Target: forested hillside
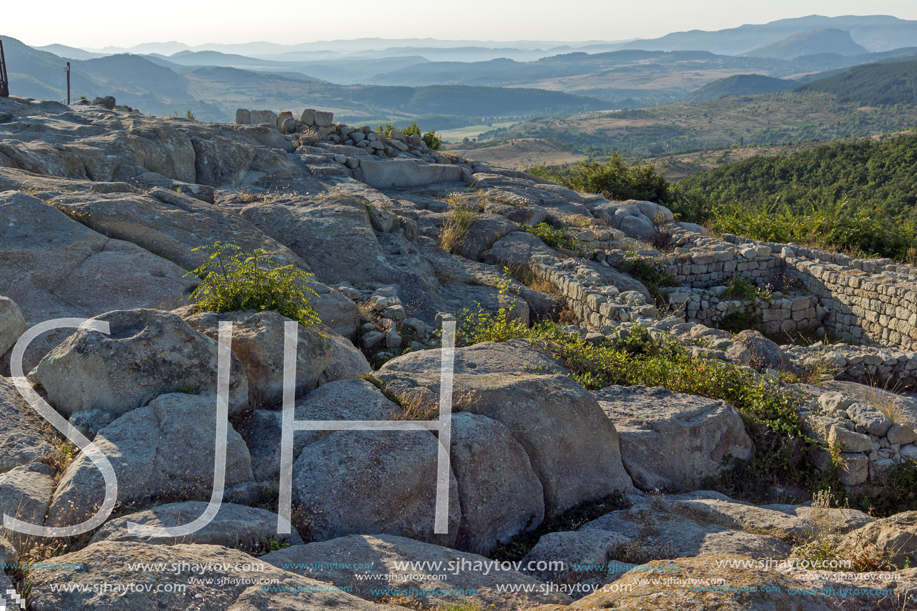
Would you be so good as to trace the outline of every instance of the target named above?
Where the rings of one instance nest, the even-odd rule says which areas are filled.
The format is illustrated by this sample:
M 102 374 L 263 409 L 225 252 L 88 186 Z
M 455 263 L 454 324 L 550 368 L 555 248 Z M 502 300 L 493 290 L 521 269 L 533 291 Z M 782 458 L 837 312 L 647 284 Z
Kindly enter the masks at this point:
M 853 68 L 843 73 L 815 81 L 798 87 L 795 91 L 816 91 L 834 94 L 839 104 L 858 104 L 872 106 L 913 105 L 917 99 L 917 61 L 909 61 L 868 65 Z

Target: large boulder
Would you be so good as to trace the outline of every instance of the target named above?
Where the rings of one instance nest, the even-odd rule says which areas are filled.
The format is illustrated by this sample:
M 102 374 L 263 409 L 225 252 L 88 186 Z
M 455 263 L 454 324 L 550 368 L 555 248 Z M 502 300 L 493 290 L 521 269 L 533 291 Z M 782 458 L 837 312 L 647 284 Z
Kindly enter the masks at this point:
M 190 523 L 205 513 L 208 503 L 200 501 L 189 501 L 157 506 L 148 510 L 123 516 L 110 520 L 93 535 L 91 543 L 103 541 L 130 541 L 162 545 L 191 544 L 221 545 L 255 553 L 269 551 L 270 540 L 285 541 L 291 545 L 299 545 L 304 542 L 295 529 L 289 534 L 277 535 L 278 515 L 267 510 L 224 502 L 220 506 L 218 513 L 206 526 L 196 532 L 178 539 L 172 537 L 129 533 L 128 522 L 145 526 L 170 528 Z
M 193 182 L 216 187 L 233 188 L 240 186 L 255 157 L 254 147 L 223 138 L 215 137 L 192 137 L 191 141 L 195 154 L 195 166 L 196 178 Z
M 461 514 L 456 477 L 449 471 L 448 518 L 448 534 L 433 534 L 436 508 L 439 441 L 430 431 L 374 431 L 346 430 L 333 433 L 305 447 L 293 465 L 293 507 L 310 517 L 314 540 L 323 541 L 351 534 L 392 534 L 453 547 L 456 541 Z
M 45 457 L 53 456 L 60 442 L 49 425 L 29 406 L 19 393 L 11 379 L 0 376 L 0 473 L 37 461 Z
M 232 351 L 241 361 L 248 379 L 248 401 L 251 406 L 269 406 L 279 403 L 283 397 L 284 357 L 284 326 L 289 319 L 271 310 L 224 313 L 197 312 L 193 307 L 184 310 L 183 318 L 192 328 L 214 340 L 219 339 L 219 325 L 221 321 L 233 322 Z M 296 398 L 300 397 L 317 386 L 320 375 L 331 362 L 332 352 L 331 340 L 321 330 L 297 325 L 298 333 L 296 364 Z
M 360 166 L 363 176 L 361 181 L 376 189 L 415 187 L 420 187 L 435 184 L 455 182 L 470 183 L 472 179 L 472 175 L 467 169 L 457 165 L 435 164 L 430 164 L 410 159 L 382 160 L 361 159 Z
M 42 525 L 55 489 L 55 469 L 45 463 L 35 462 L 15 468 L 0 475 L 0 515 L 7 515 L 32 524 Z M 0 528 L 0 534 L 16 547 L 19 552 L 23 553 L 38 542 L 35 538 L 29 535 Z
M 456 411 L 465 411 L 486 416 L 503 424 L 525 450 L 543 486 L 546 515 L 561 512 L 581 502 L 603 498 L 617 491 L 632 491 L 633 485 L 622 464 L 617 433 L 590 393 L 563 375 L 456 373 L 454 378 L 453 406 Z M 422 412 L 437 408 L 439 394 L 439 375 L 436 369 L 416 373 L 399 370 L 403 361 L 394 358 L 375 374 L 405 403 L 419 405 Z M 456 362 L 463 358 L 464 349 L 456 350 Z
M 171 300 L 188 294 L 197 284 L 196 279 L 186 278 L 186 270 L 133 244 L 105 237 L 72 219 L 45 202 L 25 193 L 8 192 L 0 194 L 0 214 L 4 228 L 0 236 L 0 293 L 14 300 L 18 305 L 27 323 L 34 324 L 54 318 L 73 317 L 92 317 L 112 310 L 138 308 Z
M 777 344 L 763 336 L 760 332 L 753 330 L 745 330 L 735 336 L 748 350 L 751 354 L 750 366 L 759 370 L 767 369 L 792 370 L 792 363 L 789 358 Z
M 138 407 L 155 395 L 179 391 L 217 392 L 218 346 L 217 342 L 195 331 L 177 315 L 161 311 L 140 309 L 110 312 L 94 319 L 109 322 L 109 334 L 91 330 L 80 329 L 43 359 L 35 370 L 35 377 L 48 393 L 48 398 L 58 411 L 68 416 L 78 411 L 99 410 L 118 416 Z M 229 394 L 229 414 L 239 413 L 248 406 L 248 382 L 242 364 L 236 356 L 231 355 Z
M 6 297 L 0 296 L 0 355 L 6 353 L 18 340 L 27 329 L 25 321 L 20 309 L 14 301 Z
M 327 333 L 327 337 L 331 344 L 331 359 L 319 377 L 318 384 L 321 385 L 336 381 L 351 379 L 355 379 L 372 372 L 372 368 L 363 353 L 359 350 L 347 339 L 335 333 Z
M 158 397 L 147 406 L 131 411 L 100 430 L 93 442 L 112 464 L 118 483 L 118 499 L 123 505 L 167 495 L 171 498 L 189 500 L 209 499 L 213 484 L 216 442 L 216 395 L 169 394 Z M 105 483 L 99 470 L 85 454 L 80 454 L 66 469 L 56 490 L 45 525 L 63 526 L 79 523 L 93 515 L 102 504 L 105 494 Z M 228 487 L 253 480 L 249 452 L 242 438 L 231 426 L 227 425 L 225 485 Z
M 544 588 L 541 582 L 519 572 L 518 561 L 509 566 L 484 557 L 392 535 L 353 535 L 329 541 L 291 547 L 262 556 L 263 561 L 281 569 L 294 572 L 309 578 L 343 587 L 353 586 L 353 595 L 376 601 L 382 594 L 379 587 L 407 590 L 411 588 L 429 590 L 426 602 L 437 606 L 463 604 L 475 608 L 514 609 L 548 603 L 562 603 L 571 601 L 566 595 Z
M 402 416 L 403 410 L 384 397 L 382 393 L 369 382 L 359 379 L 351 379 L 332 382 L 321 386 L 295 405 L 294 414 L 296 421 L 322 420 L 378 421 L 396 419 Z M 239 431 L 250 449 L 254 476 L 258 481 L 272 481 L 278 478 L 280 471 L 280 447 L 282 436 L 282 415 L 281 411 L 255 410 L 240 423 Z M 294 461 L 306 446 L 329 435 L 332 431 L 298 431 L 294 436 L 293 455 Z
M 528 232 L 517 231 L 508 234 L 498 240 L 487 250 L 482 253 L 481 257 L 484 262 L 502 267 L 521 269 L 529 265 L 535 255 L 553 259 L 558 256 L 556 252 L 545 244 L 540 238 Z
M 404 608 L 371 603 L 323 583 L 276 568 L 238 550 L 215 545 L 182 544 L 169 546 L 117 541 L 99 541 L 79 551 L 58 557 L 50 567 L 32 574 L 33 590 L 30 595 L 30 604 L 36 609 L 62 611 L 146 611 L 154 609 L 185 609 L 189 611 L 221 610 L 230 611 L 317 611 L 331 608 L 359 611 L 396 611 Z M 169 570 L 155 570 L 154 566 L 164 566 Z
M 536 528 L 543 520 L 545 509 L 543 487 L 532 467 L 528 455 L 503 425 L 484 416 L 468 413 L 457 413 L 452 418 L 452 433 L 451 466 L 458 482 L 462 517 L 456 545 L 461 549 L 484 553 L 489 552 L 498 544 L 525 530 Z
M 614 425 L 618 433 L 623 463 L 636 486 L 646 491 L 686 489 L 696 485 L 705 478 L 715 476 L 723 470 L 723 458 L 730 453 L 735 458 L 747 461 L 754 457 L 755 448 L 738 413 L 726 403 L 697 396 L 676 393 L 660 388 L 610 386 L 595 393 L 600 406 Z

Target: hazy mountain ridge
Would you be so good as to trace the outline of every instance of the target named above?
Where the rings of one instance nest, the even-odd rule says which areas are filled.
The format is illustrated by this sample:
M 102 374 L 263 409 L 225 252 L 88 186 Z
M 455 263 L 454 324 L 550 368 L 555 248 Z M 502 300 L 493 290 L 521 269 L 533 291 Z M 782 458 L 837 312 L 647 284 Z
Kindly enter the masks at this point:
M 791 59 L 802 56 L 829 53 L 845 56 L 867 54 L 867 50 L 862 46 L 856 43 L 849 32 L 836 29 L 826 29 L 795 34 L 775 43 L 761 47 L 745 54 L 754 57 L 771 57 L 783 59 Z

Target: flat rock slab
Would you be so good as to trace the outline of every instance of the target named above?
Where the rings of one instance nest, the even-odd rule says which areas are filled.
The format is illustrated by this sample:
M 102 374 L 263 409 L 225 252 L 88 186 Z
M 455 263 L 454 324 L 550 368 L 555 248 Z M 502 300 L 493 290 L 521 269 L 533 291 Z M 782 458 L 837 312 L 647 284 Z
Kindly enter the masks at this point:
M 27 323 L 34 324 L 54 318 L 73 317 L 91 317 L 117 309 L 131 309 L 170 301 L 188 294 L 198 284 L 195 279 L 185 278 L 186 270 L 131 243 L 108 238 L 73 220 L 43 201 L 24 193 L 9 192 L 0 194 L 0 218 L 4 219 L 0 237 L 0 295 L 8 296 L 18 304 Z
M 263 556 L 262 560 L 281 569 L 295 572 L 312 579 L 341 586 L 354 585 L 353 594 L 371 600 L 379 598 L 369 590 L 382 588 L 458 590 L 475 589 L 474 596 L 461 595 L 453 596 L 434 593 L 424 598 L 432 604 L 469 604 L 508 611 L 540 604 L 569 602 L 570 598 L 557 592 L 543 593 L 538 589 L 542 582 L 521 573 L 514 567 L 495 565 L 493 560 L 480 556 L 392 535 L 354 535 L 323 542 L 291 547 Z M 531 592 L 512 593 L 498 589 L 505 585 L 533 586 Z M 429 575 L 446 575 L 444 580 L 429 581 Z M 433 569 L 423 562 L 440 563 L 440 569 Z M 417 563 L 406 571 L 401 563 Z
M 755 448 L 738 413 L 728 404 L 698 396 L 682 394 L 659 388 L 610 386 L 594 393 L 600 406 L 618 431 L 624 465 L 637 487 L 647 491 L 691 488 L 705 478 L 719 474 L 723 468 L 722 459 L 728 454 L 744 461 L 754 457 Z
M 77 552 L 58 557 L 54 562 L 69 568 L 54 568 L 30 573 L 34 580 L 30 601 L 32 608 L 45 611 L 149 611 L 155 609 L 179 609 L 190 611 L 317 611 L 332 608 L 360 611 L 381 610 L 397 611 L 404 608 L 371 603 L 342 591 L 330 591 L 326 584 L 275 567 L 240 551 L 216 545 L 187 545 L 164 546 L 133 542 L 103 541 L 92 544 Z M 130 565 L 165 565 L 169 570 L 131 570 Z M 270 584 L 266 590 L 261 587 L 265 583 Z M 122 585 L 121 591 L 111 586 Z
M 128 530 L 128 522 L 133 522 L 144 526 L 175 527 L 193 522 L 206 511 L 208 503 L 200 501 L 189 501 L 158 506 L 146 511 L 131 514 L 110 520 L 92 537 L 91 544 L 103 541 L 130 541 L 160 545 L 193 544 L 218 545 L 255 552 L 264 552 L 267 540 L 285 541 L 291 545 L 300 545 L 304 542 L 294 528 L 291 534 L 277 535 L 278 515 L 266 510 L 223 502 L 217 514 L 211 522 L 193 534 L 176 538 L 172 537 L 131 534 Z
M 376 189 L 420 187 L 435 184 L 455 182 L 468 183 L 472 180 L 471 173 L 466 169 L 456 165 L 434 164 L 425 163 L 418 160 L 402 159 L 379 161 L 361 158 L 360 167 L 363 173 L 363 182 Z

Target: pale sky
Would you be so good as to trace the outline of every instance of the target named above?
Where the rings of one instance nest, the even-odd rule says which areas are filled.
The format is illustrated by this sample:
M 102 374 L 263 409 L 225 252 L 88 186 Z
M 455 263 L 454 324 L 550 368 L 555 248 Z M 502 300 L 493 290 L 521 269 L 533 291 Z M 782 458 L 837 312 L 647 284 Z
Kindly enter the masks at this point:
M 506 41 L 517 40 L 573 41 L 654 38 L 670 32 L 694 29 L 715 30 L 814 14 L 829 16 L 852 15 L 888 15 L 917 21 L 917 1 L 909 0 L 781 0 L 751 3 L 743 0 L 651 0 L 647 2 L 604 0 L 456 0 L 294 0 L 285 2 L 165 0 L 81 4 L 66 0 L 48 0 L 40 2 L 5 2 L 0 11 L 0 36 L 11 36 L 35 47 L 55 43 L 84 48 L 129 47 L 142 43 L 176 41 L 190 45 L 263 41 L 285 44 L 368 37 L 461 39 Z

